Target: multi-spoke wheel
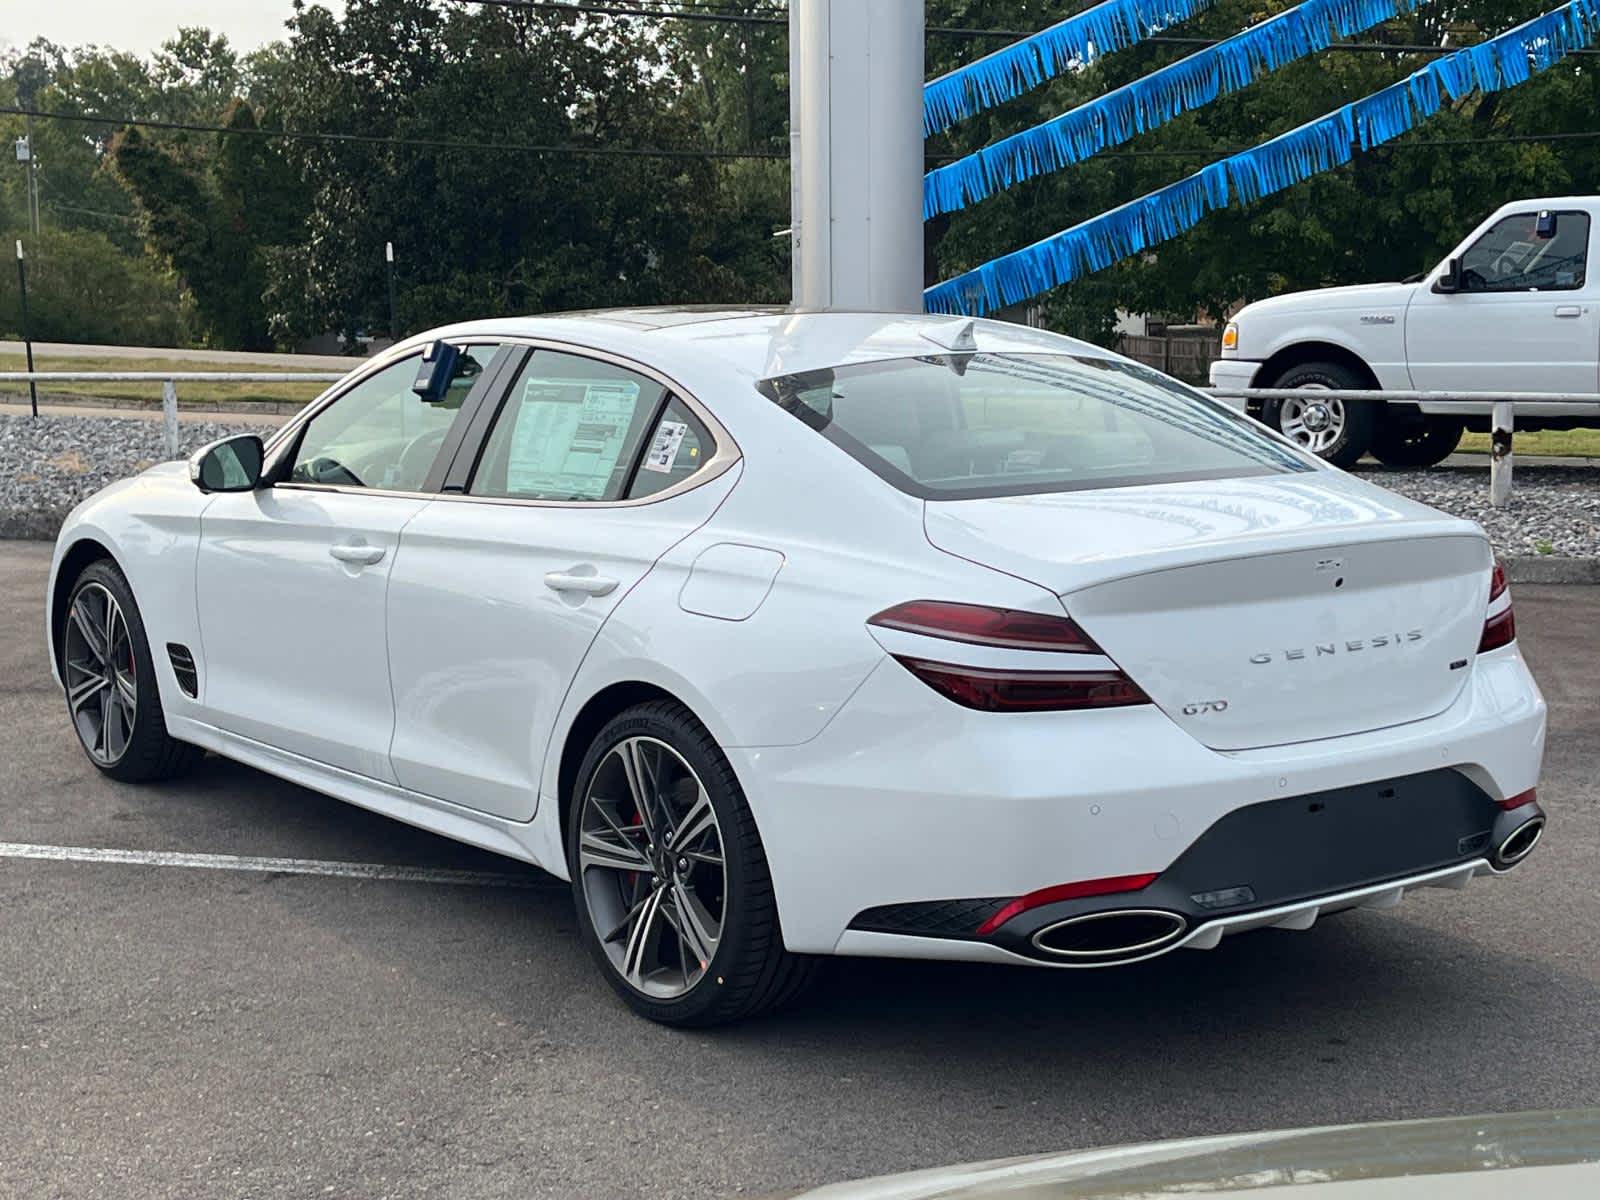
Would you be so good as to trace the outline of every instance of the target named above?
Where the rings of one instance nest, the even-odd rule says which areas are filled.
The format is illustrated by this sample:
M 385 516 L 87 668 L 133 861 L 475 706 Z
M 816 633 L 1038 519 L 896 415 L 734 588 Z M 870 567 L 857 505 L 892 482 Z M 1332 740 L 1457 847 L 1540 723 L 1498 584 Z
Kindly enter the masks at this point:
M 727 876 L 721 832 L 708 794 L 695 772 L 671 746 L 652 737 L 633 736 L 612 746 L 591 778 L 581 818 L 578 857 L 588 908 L 611 964 L 630 985 L 645 995 L 665 999 L 681 997 L 703 978 L 719 945 L 726 908 Z
M 91 582 L 78 589 L 69 607 L 64 656 L 65 683 L 70 711 L 86 751 L 97 764 L 114 767 L 128 750 L 137 713 L 136 668 L 128 627 L 119 604 L 103 584 Z
M 1262 407 L 1262 420 L 1278 430 L 1302 447 L 1339 467 L 1353 466 L 1371 446 L 1382 405 L 1371 401 L 1345 401 L 1318 393 L 1371 388 L 1372 383 L 1344 364 L 1312 362 L 1290 367 L 1267 386 L 1300 389 L 1306 395 L 1265 402 Z
M 579 770 L 568 822 L 569 860 L 578 912 L 589 947 L 615 989 L 641 1014 L 670 1024 L 705 1025 L 738 1018 L 788 998 L 809 978 L 811 963 L 783 951 L 770 878 L 754 821 L 731 767 L 709 735 L 682 706 L 663 701 L 639 705 L 614 718 L 596 738 Z
M 168 736 L 143 623 L 127 582 L 112 563 L 102 560 L 87 567 L 75 584 L 62 618 L 61 673 L 72 723 L 90 760 L 103 772 L 128 782 L 181 774 L 197 759 L 199 751 Z

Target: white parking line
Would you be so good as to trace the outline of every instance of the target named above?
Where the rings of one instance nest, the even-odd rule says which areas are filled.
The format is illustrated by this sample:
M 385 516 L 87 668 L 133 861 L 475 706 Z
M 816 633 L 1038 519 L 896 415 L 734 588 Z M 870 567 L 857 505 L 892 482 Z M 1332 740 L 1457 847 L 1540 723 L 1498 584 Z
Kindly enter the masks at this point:
M 565 886 L 552 877 L 534 874 L 518 875 L 478 871 L 320 860 L 159 851 L 144 851 L 0 842 L 0 858 L 75 862 L 342 877 L 372 880 L 526 889 L 560 888 Z

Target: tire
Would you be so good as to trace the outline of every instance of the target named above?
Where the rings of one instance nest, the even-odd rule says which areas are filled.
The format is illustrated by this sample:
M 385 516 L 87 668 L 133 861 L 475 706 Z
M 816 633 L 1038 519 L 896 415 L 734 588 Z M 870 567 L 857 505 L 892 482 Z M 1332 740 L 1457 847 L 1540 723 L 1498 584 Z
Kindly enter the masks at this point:
M 147 782 L 182 776 L 203 756 L 200 748 L 175 740 L 167 731 L 154 665 L 138 606 L 124 576 L 113 562 L 103 559 L 88 565 L 74 582 L 65 617 L 60 668 L 67 691 L 69 717 L 90 762 L 106 776 L 124 782 Z M 98 650 L 109 644 L 111 670 L 94 686 Z M 92 640 L 97 629 L 102 640 Z
M 1402 423 L 1392 419 L 1385 421 L 1373 439 L 1371 453 L 1386 466 L 1401 468 L 1431 467 L 1440 463 L 1457 448 L 1465 430 L 1464 422 L 1458 418 L 1427 416 L 1418 423 Z
M 790 954 L 784 948 L 770 874 L 754 819 L 732 768 L 711 736 L 683 706 L 671 701 L 652 701 L 625 710 L 601 729 L 581 763 L 567 821 L 567 854 L 581 936 L 611 987 L 639 1015 L 670 1026 L 703 1027 L 739 1020 L 788 1001 L 810 982 L 819 960 Z M 720 917 L 712 954 L 703 959 L 679 931 L 686 910 L 698 912 L 701 933 Z M 631 780 L 651 776 L 661 783 L 649 822 L 642 821 Z M 670 840 L 662 831 L 677 831 L 680 844 L 667 852 Z M 711 859 L 719 848 L 723 865 L 720 880 Z M 706 831 L 702 809 L 708 805 L 715 826 Z
M 1329 401 L 1319 407 L 1327 411 L 1307 412 L 1307 406 L 1316 402 L 1309 400 L 1269 400 L 1262 404 L 1262 420 L 1305 449 L 1342 468 L 1353 466 L 1370 447 L 1377 430 L 1382 406 L 1378 403 Z M 1366 390 L 1371 384 L 1351 369 L 1337 363 L 1313 362 L 1291 367 L 1268 386 L 1275 388 L 1297 388 L 1328 390 Z M 1324 414 L 1329 424 L 1321 424 Z

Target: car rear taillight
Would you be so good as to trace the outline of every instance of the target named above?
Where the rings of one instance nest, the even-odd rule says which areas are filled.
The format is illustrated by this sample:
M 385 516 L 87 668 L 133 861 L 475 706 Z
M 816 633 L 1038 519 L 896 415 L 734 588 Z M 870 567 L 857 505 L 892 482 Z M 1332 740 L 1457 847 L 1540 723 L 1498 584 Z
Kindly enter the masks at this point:
M 1102 654 L 1100 648 L 1071 620 L 1062 616 L 962 603 L 921 600 L 898 605 L 874 616 L 869 623 L 880 627 L 979 645 L 1071 653 Z
M 895 658 L 910 672 L 943 696 L 963 706 L 987 712 L 1031 712 L 1091 709 L 1148 704 L 1150 699 L 1117 667 L 1077 671 L 989 665 L 979 667 L 896 652 Z M 946 641 L 1000 649 L 1104 656 L 1103 652 L 1076 623 L 1063 616 L 960 603 L 923 600 L 899 605 L 871 617 L 870 625 Z
M 1509 597 L 1505 609 L 1486 618 L 1477 653 L 1482 653 L 1502 647 L 1514 641 L 1516 637 L 1515 620 Z M 1508 584 L 1504 567 L 1497 561 L 1493 569 L 1489 599 L 1490 604 L 1508 592 Z

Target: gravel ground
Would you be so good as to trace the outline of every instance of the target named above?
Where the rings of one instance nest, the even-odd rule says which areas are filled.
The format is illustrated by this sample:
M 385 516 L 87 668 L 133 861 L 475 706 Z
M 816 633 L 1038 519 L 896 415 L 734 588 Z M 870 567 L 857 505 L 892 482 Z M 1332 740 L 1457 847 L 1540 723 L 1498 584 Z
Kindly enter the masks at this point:
M 160 422 L 101 418 L 45 417 L 38 419 L 0 416 L 0 536 L 52 537 L 62 517 L 75 503 L 112 481 L 136 472 L 164 458 Z M 1501 554 L 1600 557 L 1600 462 L 1589 468 L 1519 466 L 1511 507 L 1498 510 L 1489 507 L 1487 468 L 1450 466 L 1420 471 L 1393 471 L 1372 467 L 1357 468 L 1363 478 L 1455 514 L 1478 521 L 1487 529 Z M 234 432 L 266 432 L 262 427 L 208 422 L 180 425 L 181 453 Z

